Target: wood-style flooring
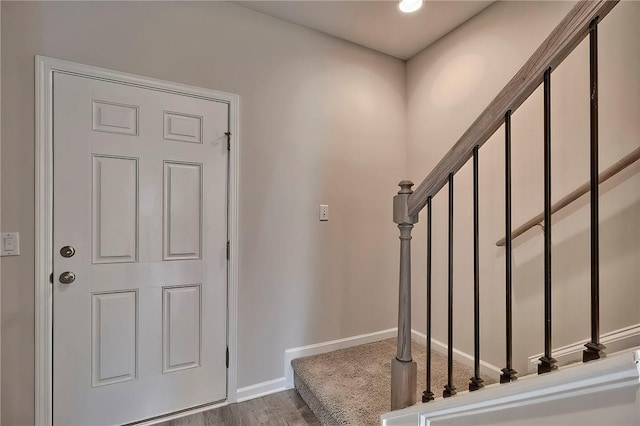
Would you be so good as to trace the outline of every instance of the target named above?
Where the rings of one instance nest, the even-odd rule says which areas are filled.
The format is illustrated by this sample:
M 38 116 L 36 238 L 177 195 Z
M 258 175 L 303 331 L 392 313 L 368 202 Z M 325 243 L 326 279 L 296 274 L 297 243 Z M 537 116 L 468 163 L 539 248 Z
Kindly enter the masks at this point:
M 294 388 L 293 389 L 281 392 L 239 403 L 232 404 L 178 419 L 162 423 L 158 426 L 201 426 L 224 425 L 294 425 L 299 426 L 310 425 L 317 426 L 321 424 Z

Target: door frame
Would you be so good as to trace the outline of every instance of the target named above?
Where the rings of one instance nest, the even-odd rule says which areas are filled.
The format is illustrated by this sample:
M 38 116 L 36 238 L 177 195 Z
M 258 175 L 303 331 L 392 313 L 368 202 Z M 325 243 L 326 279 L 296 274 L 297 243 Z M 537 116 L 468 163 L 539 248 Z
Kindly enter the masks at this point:
M 239 121 L 239 95 L 197 87 L 41 56 L 35 56 L 35 384 L 35 425 L 51 425 L 53 420 L 53 365 L 52 361 L 53 327 L 52 317 L 53 307 L 53 287 L 50 279 L 53 269 L 53 79 L 55 72 L 63 73 L 203 99 L 227 103 L 229 107 L 229 119 L 230 143 L 228 181 L 228 236 L 230 243 L 230 258 L 228 264 L 227 297 L 227 343 L 229 350 L 229 365 L 227 371 L 227 404 L 237 400 L 237 345 L 238 245 Z M 221 405 L 217 403 L 186 410 L 183 415 Z M 163 417 L 175 417 L 174 413 Z

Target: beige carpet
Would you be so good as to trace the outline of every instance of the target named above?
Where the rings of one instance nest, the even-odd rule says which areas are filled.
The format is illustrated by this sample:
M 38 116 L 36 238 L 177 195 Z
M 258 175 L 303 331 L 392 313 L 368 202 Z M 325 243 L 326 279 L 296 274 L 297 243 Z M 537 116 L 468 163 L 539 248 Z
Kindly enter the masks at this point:
M 391 359 L 395 356 L 396 346 L 396 339 L 388 339 L 382 341 L 309 357 L 292 360 L 295 376 L 295 386 L 301 396 L 324 425 L 379 425 L 379 415 L 390 411 L 390 379 Z M 441 397 L 443 389 L 447 381 L 447 357 L 432 350 L 432 390 L 436 397 Z M 420 404 L 422 393 L 425 389 L 425 380 L 426 351 L 424 345 L 413 342 L 412 355 L 418 366 L 418 393 L 417 400 Z M 454 361 L 454 384 L 458 392 L 467 391 L 469 380 L 473 375 L 473 369 Z M 482 376 L 486 384 L 496 383 L 492 379 Z

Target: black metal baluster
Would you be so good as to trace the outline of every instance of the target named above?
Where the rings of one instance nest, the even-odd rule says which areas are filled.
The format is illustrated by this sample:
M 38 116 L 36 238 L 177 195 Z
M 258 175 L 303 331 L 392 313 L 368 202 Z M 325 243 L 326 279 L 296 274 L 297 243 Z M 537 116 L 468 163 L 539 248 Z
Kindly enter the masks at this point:
M 500 383 L 505 383 L 513 381 L 517 379 L 517 373 L 512 367 L 512 274 L 511 213 L 511 117 L 512 111 L 510 110 L 505 113 L 505 238 L 506 260 L 506 312 L 505 316 L 506 328 L 506 367 L 501 370 L 503 374 L 500 377 Z
M 542 374 L 557 369 L 556 361 L 552 356 L 552 312 L 551 308 L 552 300 L 552 289 L 551 284 L 552 280 L 551 261 L 551 231 L 552 227 L 551 220 L 551 114 L 551 67 L 544 72 L 544 183 L 544 315 L 545 323 L 544 327 L 545 343 L 545 348 L 544 355 L 539 359 L 538 374 Z
M 591 218 L 591 341 L 585 345 L 587 349 L 583 353 L 583 363 L 604 357 L 606 347 L 599 342 L 599 318 L 599 181 L 598 174 L 599 170 L 598 149 L 598 70 L 597 25 L 598 17 L 590 23 L 590 143 L 591 147 L 590 162 L 590 185 L 591 189 L 590 196 Z
M 479 161 L 478 159 L 479 147 L 477 144 L 473 150 L 473 208 L 474 248 L 474 377 L 470 378 L 469 391 L 476 391 L 484 386 L 483 381 L 480 377 L 480 343 L 479 290 L 479 214 L 478 173 Z
M 426 327 L 426 388 L 422 396 L 422 402 L 425 403 L 434 400 L 434 394 L 431 390 L 431 321 L 432 305 L 431 300 L 432 254 L 432 199 L 430 195 L 427 199 L 427 268 L 426 305 L 427 310 Z
M 450 172 L 448 181 L 449 197 L 449 211 L 448 234 L 448 315 L 448 381 L 443 392 L 443 397 L 447 398 L 457 394 L 456 389 L 453 383 L 453 224 L 454 216 L 453 207 L 454 195 L 453 180 L 454 174 Z

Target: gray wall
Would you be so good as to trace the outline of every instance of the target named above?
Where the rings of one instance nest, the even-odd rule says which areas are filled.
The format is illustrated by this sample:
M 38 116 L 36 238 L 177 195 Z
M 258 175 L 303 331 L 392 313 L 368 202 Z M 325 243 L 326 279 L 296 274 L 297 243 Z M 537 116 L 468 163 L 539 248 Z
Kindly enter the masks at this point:
M 2 207 L 2 229 L 21 232 L 22 256 L 2 259 L 2 425 L 33 423 L 34 337 L 34 58 L 37 54 L 240 94 L 241 105 L 239 319 L 238 385 L 242 387 L 283 376 L 284 349 L 395 327 L 397 280 L 397 230 L 391 220 L 391 199 L 406 170 L 404 123 L 404 62 L 231 4 L 215 2 L 178 3 L 150 2 L 137 3 L 95 2 L 41 3 L 2 1 Z M 330 222 L 318 223 L 318 204 L 330 204 Z
M 573 6 L 570 2 L 498 2 L 407 62 L 408 148 L 409 177 L 418 182 L 425 177 Z M 599 33 L 600 59 L 600 163 L 602 171 L 640 145 L 640 26 L 640 2 L 621 2 L 601 23 Z M 601 188 L 601 329 L 602 333 L 640 323 L 640 166 L 636 165 Z M 504 248 L 494 246 L 496 241 L 504 236 L 504 131 L 502 127 L 480 150 L 480 213 L 481 359 L 504 368 Z M 555 202 L 589 179 L 589 92 L 588 41 L 584 42 L 552 75 L 552 198 Z M 558 347 L 589 338 L 589 210 L 587 197 L 553 217 L 553 347 Z M 543 237 L 539 227 L 514 241 L 514 365 L 521 374 L 527 372 L 527 357 L 543 352 Z M 543 210 L 543 140 L 542 94 L 540 89 L 513 114 L 513 174 L 512 193 L 514 229 Z M 472 168 L 469 163 L 455 177 L 454 299 L 455 307 L 454 347 L 473 354 Z M 434 199 L 433 317 L 435 338 L 446 342 L 447 188 Z M 426 232 L 424 218 L 414 231 L 414 327 L 425 331 L 424 261 Z

